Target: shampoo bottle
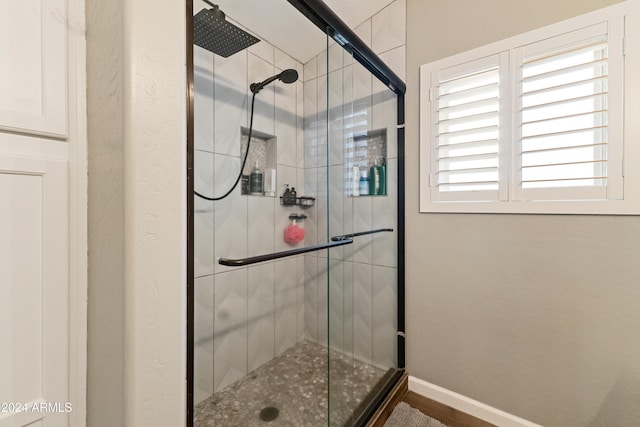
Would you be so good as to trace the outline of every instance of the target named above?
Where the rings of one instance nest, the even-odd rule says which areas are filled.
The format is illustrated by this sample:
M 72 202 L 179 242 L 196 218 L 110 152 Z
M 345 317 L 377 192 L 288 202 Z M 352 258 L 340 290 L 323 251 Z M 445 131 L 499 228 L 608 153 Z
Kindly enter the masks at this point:
M 369 179 L 370 179 L 369 192 L 370 195 L 377 195 L 381 194 L 380 191 L 380 167 L 376 158 L 372 167 L 371 165 Z
M 263 174 L 262 170 L 258 166 L 258 162 L 256 161 L 252 170 L 250 174 L 250 181 L 249 185 L 250 189 L 250 194 L 255 195 L 263 195 L 264 191 L 264 187 Z
M 360 196 L 364 196 L 369 195 L 369 182 L 368 172 L 366 168 L 361 172 L 359 184 L 359 192 Z
M 379 166 L 380 186 L 379 185 L 380 190 L 378 194 L 382 195 L 386 195 L 387 193 L 387 183 L 386 179 L 387 177 L 386 168 L 387 170 L 386 162 L 385 158 L 381 158 L 381 165 Z
M 292 205 L 296 205 L 297 203 L 297 193 L 294 186 L 293 188 L 292 186 L 290 193 L 290 200 L 289 204 Z

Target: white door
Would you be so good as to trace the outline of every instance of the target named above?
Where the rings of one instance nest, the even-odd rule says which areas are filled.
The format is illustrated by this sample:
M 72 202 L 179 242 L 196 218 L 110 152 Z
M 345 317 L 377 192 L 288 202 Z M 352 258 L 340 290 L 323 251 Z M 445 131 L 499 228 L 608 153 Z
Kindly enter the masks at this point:
M 75 131 L 70 131 L 69 108 L 70 93 L 69 40 L 81 30 L 70 24 L 66 0 L 0 0 L 0 427 L 59 427 L 73 425 L 74 396 L 75 368 L 69 362 L 76 357 L 70 333 L 76 327 L 71 325 L 70 302 L 75 301 L 70 284 L 70 266 L 75 264 L 70 258 L 70 159 L 75 149 Z M 77 113 L 74 100 L 71 112 Z

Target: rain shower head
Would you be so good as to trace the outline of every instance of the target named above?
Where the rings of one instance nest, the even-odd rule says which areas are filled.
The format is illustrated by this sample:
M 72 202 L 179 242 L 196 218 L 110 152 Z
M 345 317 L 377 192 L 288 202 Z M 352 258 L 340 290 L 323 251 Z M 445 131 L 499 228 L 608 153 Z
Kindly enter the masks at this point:
M 213 53 L 226 58 L 260 41 L 260 40 L 232 24 L 226 21 L 224 13 L 217 6 L 205 0 L 204 1 L 212 6 L 212 9 L 203 9 L 194 16 L 194 44 L 195 44 Z
M 298 80 L 298 74 L 296 70 L 292 69 L 286 69 L 280 73 L 265 80 L 261 82 L 257 83 L 253 83 L 249 86 L 252 93 L 256 94 L 267 85 L 277 79 L 281 80 L 284 83 L 290 84 Z

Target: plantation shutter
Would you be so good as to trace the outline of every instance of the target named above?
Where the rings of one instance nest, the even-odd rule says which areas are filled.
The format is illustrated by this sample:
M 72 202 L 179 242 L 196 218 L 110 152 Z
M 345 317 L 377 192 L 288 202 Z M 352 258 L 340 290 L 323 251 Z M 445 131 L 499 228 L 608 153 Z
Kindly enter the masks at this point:
M 507 67 L 501 67 L 501 60 L 508 59 L 503 55 L 496 55 L 438 71 L 432 75 L 431 100 L 433 133 L 436 143 L 432 148 L 432 166 L 431 187 L 433 200 L 499 200 L 502 188 L 501 179 L 501 140 L 504 136 L 500 129 L 503 112 L 501 107 L 502 95 L 503 75 Z
M 609 43 L 606 24 L 601 24 L 526 46 L 516 51 L 516 64 L 519 68 L 517 89 L 519 96 L 516 100 L 516 127 L 519 138 L 517 146 L 520 155 L 515 156 L 519 195 L 514 198 L 527 200 L 580 199 L 607 199 L 610 180 L 610 162 L 609 143 L 611 139 L 609 94 L 610 90 L 610 78 Z

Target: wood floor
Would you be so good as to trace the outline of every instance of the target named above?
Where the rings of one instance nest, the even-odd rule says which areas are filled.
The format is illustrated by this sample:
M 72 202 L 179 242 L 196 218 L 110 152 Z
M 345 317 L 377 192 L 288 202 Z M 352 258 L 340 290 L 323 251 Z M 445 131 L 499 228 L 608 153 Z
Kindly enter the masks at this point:
M 380 408 L 374 415 L 367 425 L 367 427 L 383 427 L 385 422 L 397 404 L 402 401 L 419 410 L 426 415 L 436 419 L 449 427 L 497 427 L 492 424 L 474 417 L 470 415 L 430 399 L 408 390 L 408 375 L 405 373 L 399 382 L 382 404 Z

